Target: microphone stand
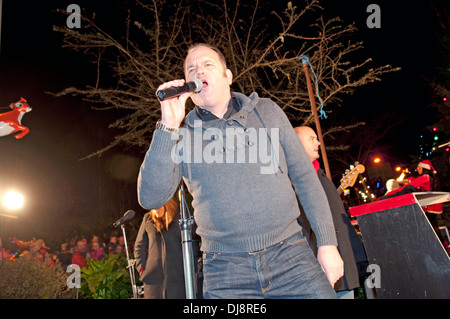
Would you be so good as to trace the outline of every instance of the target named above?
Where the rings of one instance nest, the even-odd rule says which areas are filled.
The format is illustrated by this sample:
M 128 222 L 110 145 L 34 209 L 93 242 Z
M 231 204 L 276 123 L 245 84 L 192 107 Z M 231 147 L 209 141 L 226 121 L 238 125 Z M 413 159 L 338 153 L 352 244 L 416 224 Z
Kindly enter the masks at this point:
M 133 295 L 133 299 L 138 299 L 137 289 L 136 285 L 135 274 L 135 269 L 134 265 L 135 263 L 135 259 L 131 260 L 129 257 L 127 241 L 125 231 L 125 227 L 122 223 L 121 228 L 123 233 L 125 248 L 128 265 L 127 267 L 129 270 L 132 288 Z
M 196 290 L 194 265 L 192 245 L 192 226 L 194 221 L 190 215 L 188 207 L 187 208 L 184 192 L 183 182 L 182 180 L 180 187 L 179 193 L 181 216 L 179 223 L 181 231 L 182 246 L 183 252 L 183 261 L 185 281 L 186 299 L 196 299 Z

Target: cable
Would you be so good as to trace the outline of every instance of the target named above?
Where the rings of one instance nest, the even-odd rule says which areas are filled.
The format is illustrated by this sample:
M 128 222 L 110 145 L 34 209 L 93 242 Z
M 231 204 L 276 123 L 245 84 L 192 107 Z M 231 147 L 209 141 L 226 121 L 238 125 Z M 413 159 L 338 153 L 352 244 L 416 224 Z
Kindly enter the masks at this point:
M 316 94 L 319 100 L 321 105 L 320 110 L 319 118 L 324 119 L 328 118 L 324 110 L 324 105 L 323 101 L 320 96 L 319 91 L 318 82 L 316 74 L 310 62 L 308 57 L 305 55 L 300 55 L 299 58 L 299 60 L 303 60 L 302 61 L 303 66 L 304 64 L 308 63 L 311 70 L 314 76 L 316 89 Z

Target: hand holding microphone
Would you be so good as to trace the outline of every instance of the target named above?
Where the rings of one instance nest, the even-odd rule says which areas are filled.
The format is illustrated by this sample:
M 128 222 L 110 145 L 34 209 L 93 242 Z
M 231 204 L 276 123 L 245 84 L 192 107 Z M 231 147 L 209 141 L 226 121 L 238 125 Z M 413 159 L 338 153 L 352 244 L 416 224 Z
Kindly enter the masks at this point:
M 196 78 L 195 78 L 190 82 L 186 83 L 182 86 L 177 86 L 171 87 L 163 90 L 159 90 L 155 93 L 160 101 L 167 99 L 176 97 L 184 93 L 190 92 L 194 92 L 196 93 L 200 92 L 203 86 L 203 85 L 202 81 Z
M 161 104 L 161 114 L 162 116 L 160 122 L 170 128 L 179 128 L 185 116 L 185 105 L 187 98 L 193 94 L 184 94 L 193 92 L 196 93 L 200 92 L 203 86 L 202 80 L 197 79 L 193 79 L 193 81 L 187 83 L 183 80 L 175 80 L 165 83 L 158 87 L 156 94 Z

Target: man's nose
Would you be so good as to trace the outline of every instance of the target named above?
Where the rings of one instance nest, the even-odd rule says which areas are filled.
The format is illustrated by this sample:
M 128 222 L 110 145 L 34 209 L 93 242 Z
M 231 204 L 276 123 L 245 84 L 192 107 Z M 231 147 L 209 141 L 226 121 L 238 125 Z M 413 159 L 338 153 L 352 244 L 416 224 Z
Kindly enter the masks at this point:
M 202 65 L 198 65 L 200 66 L 197 66 L 197 76 L 203 74 L 204 74 L 204 67 Z

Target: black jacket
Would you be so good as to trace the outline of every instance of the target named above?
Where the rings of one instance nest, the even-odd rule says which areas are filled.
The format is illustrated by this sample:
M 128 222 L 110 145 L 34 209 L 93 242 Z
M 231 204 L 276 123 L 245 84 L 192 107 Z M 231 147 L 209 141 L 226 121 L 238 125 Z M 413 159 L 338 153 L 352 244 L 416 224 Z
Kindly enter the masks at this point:
M 178 222 L 180 218 L 179 212 L 175 217 L 169 226 L 168 230 L 158 231 L 155 224 L 147 212 L 144 216 L 135 243 L 135 248 L 134 253 L 136 261 L 136 268 L 140 275 L 139 279 L 146 285 L 164 285 L 165 289 L 165 295 L 167 299 L 185 299 L 185 287 L 183 261 L 181 239 L 181 232 Z
M 338 250 L 344 262 L 344 276 L 336 282 L 334 288 L 336 291 L 351 290 L 360 287 L 360 280 L 366 273 L 367 259 L 363 245 L 354 228 L 351 223 L 344 206 L 342 200 L 333 183 L 327 176 L 323 170 L 319 168 L 318 173 L 318 177 L 326 193 L 332 214 L 335 229 L 338 243 Z M 314 253 L 317 255 L 317 249 L 315 237 L 302 211 L 299 221 Z

